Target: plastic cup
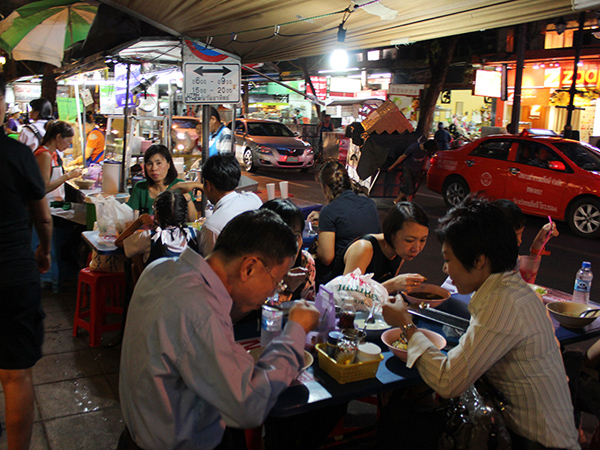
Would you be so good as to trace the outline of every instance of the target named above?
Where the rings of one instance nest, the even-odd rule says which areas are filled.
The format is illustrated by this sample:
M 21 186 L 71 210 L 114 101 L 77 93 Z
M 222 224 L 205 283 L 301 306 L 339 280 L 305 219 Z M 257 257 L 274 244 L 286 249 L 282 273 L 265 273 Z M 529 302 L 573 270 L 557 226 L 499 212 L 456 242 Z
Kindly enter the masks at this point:
M 539 269 L 540 260 L 537 256 L 525 255 L 521 255 L 519 258 L 519 269 L 521 276 L 525 282 L 532 284 L 534 283 Z
M 264 304 L 262 307 L 261 326 L 261 346 L 264 347 L 275 337 L 279 336 L 282 332 L 283 318 L 283 310 L 276 306 Z
M 268 197 L 268 200 L 271 200 L 275 198 L 275 183 L 267 183 L 266 185 Z
M 281 195 L 282 200 L 283 199 L 287 199 L 288 197 L 288 181 L 283 181 L 279 183 Z

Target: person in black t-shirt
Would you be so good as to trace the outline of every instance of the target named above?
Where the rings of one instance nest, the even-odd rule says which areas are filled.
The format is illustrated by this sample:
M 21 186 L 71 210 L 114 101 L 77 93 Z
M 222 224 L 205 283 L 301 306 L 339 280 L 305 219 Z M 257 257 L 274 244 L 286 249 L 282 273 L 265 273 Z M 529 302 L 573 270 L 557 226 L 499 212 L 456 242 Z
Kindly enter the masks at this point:
M 32 152 L 27 146 L 6 136 L 3 127 L 0 127 L 0 190 L 3 194 L 3 212 L 0 216 L 0 311 L 0 382 L 4 390 L 8 448 L 29 448 L 34 418 L 34 393 L 32 379 L 32 368 L 40 358 L 43 338 L 43 322 L 44 314 L 41 307 L 41 293 L 39 272 L 47 272 L 50 267 L 52 220 L 48 204 L 45 198 L 45 184 Z M 5 94 L 6 84 L 0 76 L 0 117 L 4 117 L 6 111 Z M 41 242 L 34 254 L 31 249 L 31 219 Z

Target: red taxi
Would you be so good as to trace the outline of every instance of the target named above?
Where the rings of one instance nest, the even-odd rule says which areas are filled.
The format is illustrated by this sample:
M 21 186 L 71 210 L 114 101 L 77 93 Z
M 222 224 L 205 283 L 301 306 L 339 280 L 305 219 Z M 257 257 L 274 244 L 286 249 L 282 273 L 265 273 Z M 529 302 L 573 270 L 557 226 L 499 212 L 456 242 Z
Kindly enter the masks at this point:
M 453 206 L 459 203 L 471 192 L 481 192 L 491 199 L 505 198 L 513 201 L 527 214 L 551 217 L 556 220 L 566 221 L 574 234 L 585 238 L 596 238 L 600 236 L 600 150 L 585 143 L 556 137 L 530 135 L 526 131 L 518 135 L 498 135 L 484 137 L 455 150 L 440 151 L 432 158 L 427 181 L 428 189 L 442 194 L 447 205 Z

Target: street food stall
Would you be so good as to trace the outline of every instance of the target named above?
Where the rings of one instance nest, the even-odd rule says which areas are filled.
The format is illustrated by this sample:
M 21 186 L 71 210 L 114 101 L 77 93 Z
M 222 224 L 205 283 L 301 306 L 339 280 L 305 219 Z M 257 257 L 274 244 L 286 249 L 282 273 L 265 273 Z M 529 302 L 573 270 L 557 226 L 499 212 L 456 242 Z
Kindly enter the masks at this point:
M 322 148 L 324 157 L 338 159 L 344 164 L 347 160 L 348 151 L 353 152 L 351 139 L 345 133 L 345 127 L 354 122 L 361 122 L 373 111 L 385 101 L 379 98 L 351 98 L 349 99 L 335 100 L 327 105 L 326 114 L 330 115 L 333 123 L 337 125 L 336 129 L 330 132 L 328 131 L 322 133 Z

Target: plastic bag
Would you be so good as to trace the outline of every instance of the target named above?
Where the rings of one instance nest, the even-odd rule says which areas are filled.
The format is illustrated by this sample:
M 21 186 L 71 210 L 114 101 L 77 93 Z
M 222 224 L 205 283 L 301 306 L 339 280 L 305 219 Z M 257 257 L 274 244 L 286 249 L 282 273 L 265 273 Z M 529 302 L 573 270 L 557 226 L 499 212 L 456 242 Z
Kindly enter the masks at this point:
M 96 212 L 100 241 L 114 241 L 119 233 L 121 233 L 128 225 L 134 221 L 134 212 L 127 204 L 122 204 L 116 200 L 114 196 L 103 197 L 102 195 L 97 195 L 91 198 L 96 208 Z
M 502 412 L 507 405 L 501 393 L 482 378 L 473 385 L 469 387 L 465 393 L 459 397 L 448 400 L 446 408 L 446 429 L 440 440 L 440 450 L 511 450 L 511 439 Z
M 362 274 L 361 270 L 357 268 L 353 272 L 335 278 L 325 285 L 333 293 L 336 305 L 341 306 L 343 300 L 347 297 L 339 292 L 343 292 L 349 295 L 356 301 L 356 307 L 357 311 L 369 311 L 374 303 L 375 313 L 381 313 L 381 305 L 387 301 L 389 294 L 383 285 L 371 279 L 374 274 Z

